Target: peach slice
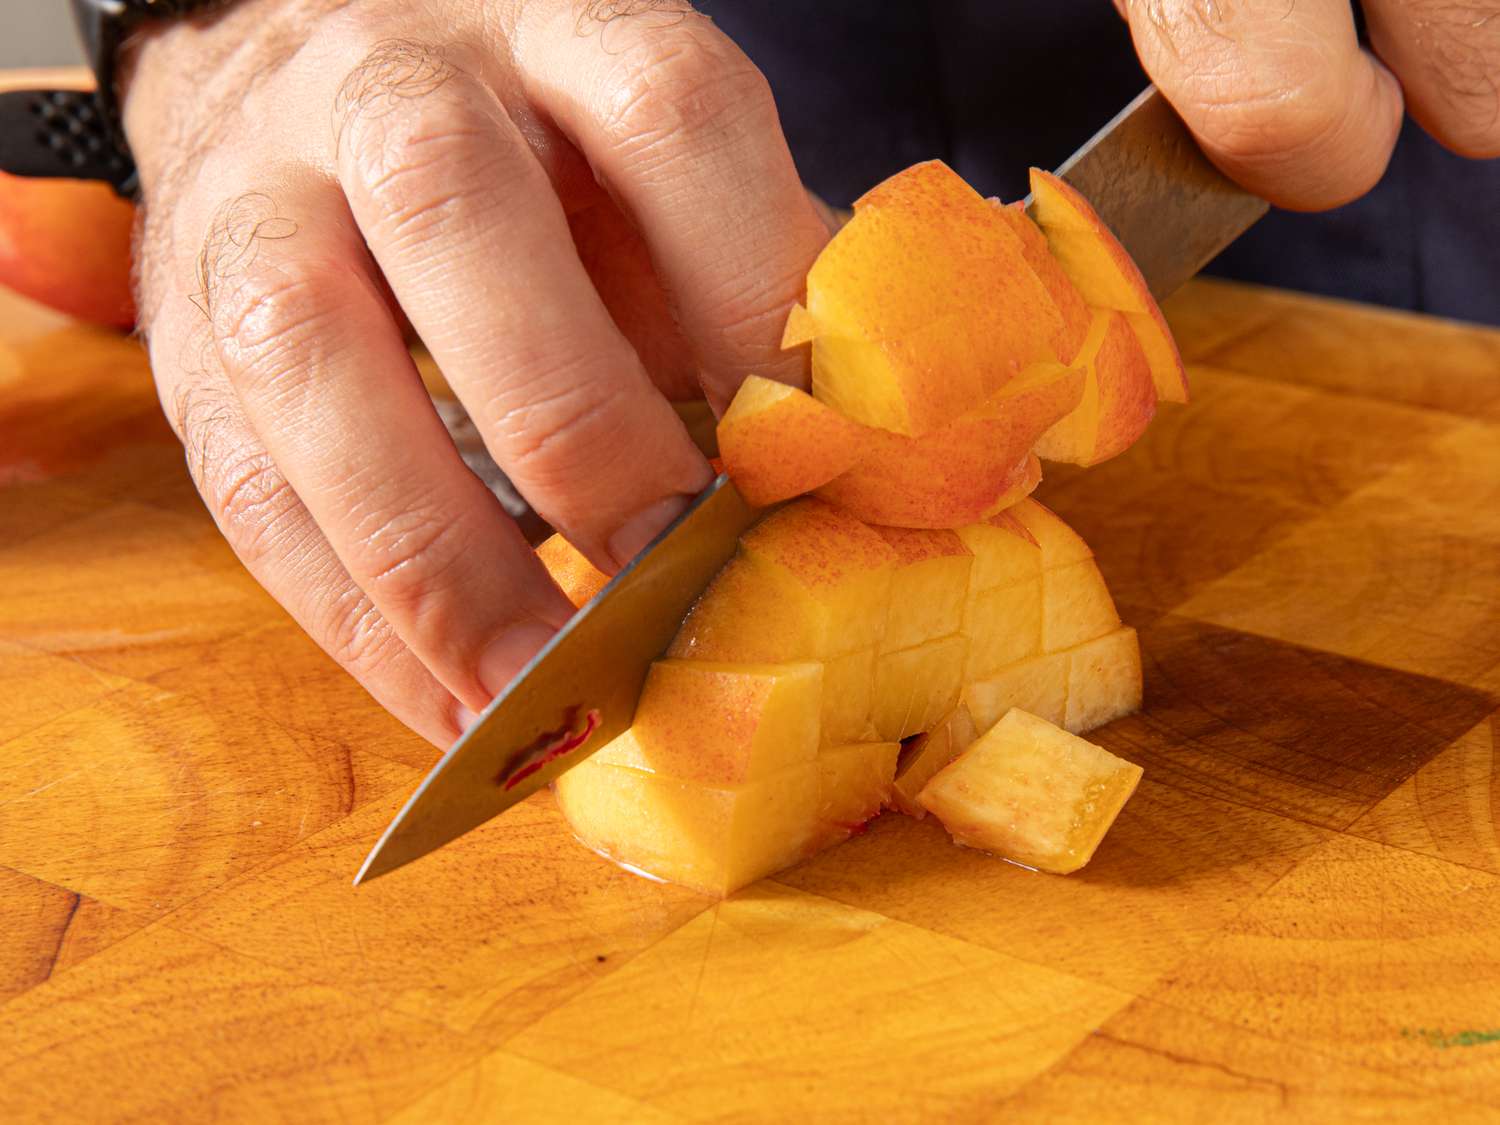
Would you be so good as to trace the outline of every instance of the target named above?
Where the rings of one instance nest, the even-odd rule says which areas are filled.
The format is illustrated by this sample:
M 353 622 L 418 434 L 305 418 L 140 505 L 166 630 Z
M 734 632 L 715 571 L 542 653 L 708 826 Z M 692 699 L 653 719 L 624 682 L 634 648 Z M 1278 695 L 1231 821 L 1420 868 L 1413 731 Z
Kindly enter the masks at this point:
M 891 580 L 897 559 L 889 545 L 866 525 L 818 499 L 803 498 L 769 515 L 741 537 L 742 554 L 775 569 L 808 596 L 827 624 L 821 630 L 824 642 L 820 652 L 804 654 L 815 658 L 833 656 L 878 647 L 883 632 Z M 807 610 L 791 604 L 777 611 L 789 615 Z
M 1020 238 L 1023 256 L 1046 288 L 1060 312 L 1063 324 L 1053 335 L 1051 342 L 1055 355 L 1065 363 L 1074 363 L 1088 334 L 1092 317 L 1092 311 L 1050 250 L 1044 233 L 1026 213 L 1020 202 L 1002 206 L 995 200 L 1002 216 Z
M 1013 475 L 1009 487 L 980 514 L 987 519 L 996 517 L 1030 496 L 1040 484 L 1042 477 L 1041 462 L 1034 453 L 1029 453 Z
M 1171 402 L 1186 402 L 1188 397 L 1186 373 L 1159 308 L 1137 266 L 1084 197 L 1070 185 L 1048 173 L 1032 167 L 1030 175 L 1036 221 L 1045 233 L 1050 250 L 1086 301 L 1097 308 L 1115 309 L 1130 315 L 1128 323 L 1138 335 L 1147 356 L 1158 399 Z
M 822 251 L 807 277 L 807 311 L 816 326 L 812 352 L 813 395 L 856 421 L 909 436 L 930 432 L 976 407 L 1031 361 L 1045 357 L 1062 319 L 1047 290 L 1023 256 L 1019 238 L 997 211 L 941 162 L 932 161 L 899 172 L 857 201 L 853 218 Z M 808 330 L 800 325 L 790 338 L 800 339 Z
M 580 552 L 559 534 L 554 534 L 536 548 L 536 553 L 555 582 L 576 608 L 580 608 L 594 597 L 611 580 L 610 576 L 599 570 Z
M 1072 733 L 1081 734 L 1120 717 L 1140 711 L 1142 699 L 1142 661 L 1137 634 L 1133 628 L 1123 627 L 1071 649 L 1068 653 L 1068 688 L 1065 720 L 1062 725 Z
M 797 388 L 757 376 L 745 379 L 717 427 L 718 450 L 726 469 L 745 500 L 755 507 L 767 506 L 816 489 L 852 467 L 861 455 L 864 429 Z
M 813 844 L 819 848 L 829 846 L 863 830 L 866 823 L 878 814 L 889 798 L 901 747 L 899 742 L 874 742 L 832 747 L 821 752 L 817 765 L 819 785 Z
M 1090 330 L 1076 361 L 1083 365 L 1088 377 L 1080 405 L 1043 435 L 1034 449 L 1042 458 L 1087 466 L 1099 463 L 1124 451 L 1140 437 L 1156 412 L 1156 393 L 1146 357 L 1123 315 L 1110 309 L 1094 312 Z
M 811 342 L 818 334 L 816 322 L 802 303 L 795 303 L 789 313 L 781 343 L 782 350 L 788 350 Z
M 893 579 L 881 652 L 906 648 L 960 632 L 974 555 L 953 531 L 876 526 L 872 527 L 894 550 L 899 561 Z
M 874 429 L 866 430 L 866 453 L 854 467 L 818 489 L 817 494 L 861 520 L 874 524 L 910 527 L 951 528 L 974 522 L 1012 505 L 1035 488 L 1039 467 L 1031 464 L 1028 451 L 1052 424 L 1077 407 L 1086 380 L 1083 370 L 1048 364 L 1031 368 L 1017 386 L 991 397 L 983 407 L 917 439 Z
M 1091 558 L 1065 566 L 1044 571 L 1042 578 L 1043 615 L 1041 640 L 1044 652 L 1054 652 L 1069 648 L 1111 632 L 1120 626 L 1120 618 L 1098 566 Z
M 817 759 L 824 671 L 820 664 L 736 665 L 697 661 L 660 660 L 651 667 L 635 713 L 631 739 L 619 739 L 594 755 L 601 764 L 629 767 L 714 786 L 735 785 Z
M 876 663 L 871 720 L 879 738 L 889 740 L 898 740 L 926 731 L 957 704 L 962 686 L 968 639 L 960 634 L 911 648 L 881 655 Z
M 819 766 L 814 762 L 740 787 L 712 787 L 597 761 L 607 748 L 558 777 L 554 789 L 557 802 L 581 842 L 615 862 L 709 895 L 722 896 L 794 863 L 810 853 L 820 798 Z
M 1013 709 L 953 762 L 933 777 L 919 795 L 919 803 L 939 818 L 959 845 L 984 850 L 1036 869 L 1063 874 L 1083 868 L 1137 786 L 1142 769 L 1030 713 Z
M 966 684 L 961 699 L 972 715 L 978 729 L 987 730 L 1012 708 L 1020 708 L 1061 725 L 1066 717 L 1069 659 L 1065 652 L 1030 658 L 1011 665 L 987 679 Z
M 973 720 L 965 706 L 961 704 L 941 719 L 929 732 L 915 737 L 902 747 L 891 789 L 891 803 L 899 812 L 921 820 L 927 811 L 917 801 L 917 796 L 930 778 L 954 760 L 974 741 L 978 734 Z

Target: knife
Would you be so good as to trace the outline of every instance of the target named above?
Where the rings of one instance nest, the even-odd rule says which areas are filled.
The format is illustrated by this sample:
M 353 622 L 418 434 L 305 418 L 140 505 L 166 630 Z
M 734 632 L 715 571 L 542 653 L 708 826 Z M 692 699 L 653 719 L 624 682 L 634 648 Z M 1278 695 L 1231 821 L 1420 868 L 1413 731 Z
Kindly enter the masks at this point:
M 596 751 L 629 727 L 649 666 L 665 650 L 694 601 L 736 549 L 738 538 L 761 514 L 745 503 L 726 476 L 720 476 L 684 513 L 624 569 L 547 644 L 443 756 L 382 835 L 356 875 L 356 885 L 415 860 L 505 811 Z M 1236 186 L 1209 163 L 1165 99 L 1149 86 L 1059 169 L 1058 174 L 1082 192 L 1137 262 L 1158 299 L 1170 293 L 1265 213 L 1268 204 Z

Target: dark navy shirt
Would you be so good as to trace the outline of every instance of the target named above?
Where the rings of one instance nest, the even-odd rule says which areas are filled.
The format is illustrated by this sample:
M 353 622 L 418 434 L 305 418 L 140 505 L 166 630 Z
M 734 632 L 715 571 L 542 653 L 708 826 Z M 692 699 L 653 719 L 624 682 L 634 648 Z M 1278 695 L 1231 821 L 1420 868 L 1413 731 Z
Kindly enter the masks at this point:
M 941 157 L 985 194 L 1013 200 L 1025 195 L 1028 166 L 1055 167 L 1148 82 L 1134 55 L 1127 28 L 1107 0 L 1045 0 L 1036 4 L 980 0 L 702 0 L 700 6 L 761 66 L 776 94 L 786 136 L 806 184 L 830 202 L 846 205 L 880 179 L 916 161 Z M 1213 262 L 1209 273 L 1500 325 L 1500 161 L 1470 161 L 1449 153 L 1408 120 L 1385 178 L 1367 197 L 1334 211 L 1313 215 L 1274 211 Z

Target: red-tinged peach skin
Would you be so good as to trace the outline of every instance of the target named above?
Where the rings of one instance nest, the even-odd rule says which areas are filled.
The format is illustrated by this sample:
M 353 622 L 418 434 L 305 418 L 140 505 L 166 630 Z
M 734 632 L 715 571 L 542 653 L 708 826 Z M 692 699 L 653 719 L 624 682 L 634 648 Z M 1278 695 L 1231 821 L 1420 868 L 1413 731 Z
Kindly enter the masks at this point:
M 1012 474 L 1010 484 L 1000 495 L 981 515 L 986 519 L 992 518 L 1019 503 L 1030 496 L 1040 484 L 1042 477 L 1041 463 L 1035 454 L 1028 453 Z
M 773 512 L 741 537 L 741 552 L 745 557 L 773 568 L 811 601 L 816 610 L 827 617 L 822 630 L 824 649 L 807 657 L 821 659 L 878 647 L 883 632 L 887 601 L 897 556 L 887 543 L 862 522 L 816 498 L 802 498 Z M 785 605 L 772 611 L 784 616 L 808 612 L 802 603 Z
M 864 429 L 799 389 L 755 375 L 746 378 L 717 427 L 718 448 L 725 467 L 745 500 L 753 506 L 767 506 L 813 490 L 849 469 L 861 455 Z
M 1158 397 L 1164 401 L 1187 402 L 1187 386 L 1184 368 L 1158 306 L 1136 264 L 1086 200 L 1075 188 L 1049 173 L 1033 168 L 1031 172 L 1035 219 L 1045 234 L 1051 250 L 1088 305 L 1133 314 L 1131 323 L 1146 351 Z
M 623 766 L 713 786 L 737 785 L 814 761 L 818 751 L 824 668 L 818 663 L 743 665 L 669 659 L 657 661 L 650 670 L 638 704 L 629 741 L 618 740 L 595 755 L 600 764 Z
M 576 608 L 580 608 L 594 597 L 610 580 L 610 576 L 599 570 L 570 543 L 560 535 L 554 534 L 536 548 L 536 553 L 555 582 Z
M 1028 363 L 1049 353 L 1051 336 L 1061 324 L 1061 315 L 1022 253 L 1019 239 L 998 212 L 946 166 L 935 160 L 900 172 L 862 197 L 852 219 L 824 249 L 807 277 L 808 308 L 818 333 L 813 346 L 813 394 L 858 422 L 909 436 L 925 435 L 977 406 Z

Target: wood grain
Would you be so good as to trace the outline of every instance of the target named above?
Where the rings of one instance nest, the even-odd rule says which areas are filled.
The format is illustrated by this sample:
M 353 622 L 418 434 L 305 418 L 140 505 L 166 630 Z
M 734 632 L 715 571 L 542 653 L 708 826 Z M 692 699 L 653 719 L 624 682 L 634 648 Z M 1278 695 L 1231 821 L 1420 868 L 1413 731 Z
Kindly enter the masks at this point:
M 1146 710 L 1097 734 L 1106 747 L 1145 766 L 1145 781 L 1091 865 L 1076 877 L 1048 878 L 953 847 L 936 825 L 886 817 L 861 836 L 720 904 L 624 873 L 576 845 L 546 793 L 423 861 L 357 890 L 349 882 L 364 853 L 434 758 L 434 750 L 381 713 L 241 570 L 197 500 L 138 347 L 0 295 L 0 1121 L 330 1121 L 1186 1121 L 1496 1120 L 1500 1094 L 1500 792 L 1500 333 L 1247 287 L 1198 281 L 1167 305 L 1195 378 L 1195 403 L 1163 410 L 1140 447 L 1092 471 L 1050 470 L 1044 496 L 1086 535 L 1146 653 Z

